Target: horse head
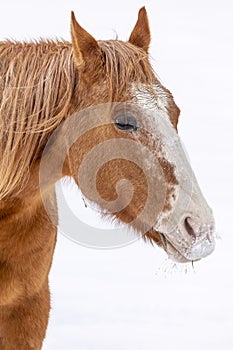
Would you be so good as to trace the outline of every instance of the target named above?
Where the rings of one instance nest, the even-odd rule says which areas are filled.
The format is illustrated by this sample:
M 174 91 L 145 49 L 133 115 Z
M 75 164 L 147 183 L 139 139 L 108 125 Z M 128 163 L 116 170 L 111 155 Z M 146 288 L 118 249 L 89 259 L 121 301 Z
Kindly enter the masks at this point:
M 214 220 L 212 212 L 202 194 L 177 132 L 177 125 L 180 112 L 170 91 L 161 84 L 150 65 L 148 53 L 150 41 L 150 30 L 146 11 L 143 7 L 139 12 L 138 20 L 127 43 L 117 40 L 97 41 L 78 24 L 73 13 L 71 24 L 73 58 L 76 66 L 76 88 L 72 103 L 75 117 L 68 117 L 68 127 L 63 127 L 64 135 L 69 145 L 63 168 L 63 175 L 72 176 L 87 199 L 97 204 L 103 211 L 131 228 L 145 238 L 161 246 L 175 261 L 184 262 L 198 260 L 210 254 L 214 248 Z

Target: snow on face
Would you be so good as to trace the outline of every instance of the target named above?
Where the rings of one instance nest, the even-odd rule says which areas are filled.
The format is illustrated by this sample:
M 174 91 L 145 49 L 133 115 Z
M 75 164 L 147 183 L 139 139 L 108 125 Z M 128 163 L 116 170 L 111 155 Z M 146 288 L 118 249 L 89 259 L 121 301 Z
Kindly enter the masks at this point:
M 158 84 L 154 84 L 150 86 L 142 84 L 138 86 L 136 87 L 138 88 L 133 87 L 133 94 L 135 97 L 137 103 L 144 109 L 153 111 L 155 110 L 162 111 L 168 116 L 167 114 L 168 102 L 169 97 L 167 92 Z

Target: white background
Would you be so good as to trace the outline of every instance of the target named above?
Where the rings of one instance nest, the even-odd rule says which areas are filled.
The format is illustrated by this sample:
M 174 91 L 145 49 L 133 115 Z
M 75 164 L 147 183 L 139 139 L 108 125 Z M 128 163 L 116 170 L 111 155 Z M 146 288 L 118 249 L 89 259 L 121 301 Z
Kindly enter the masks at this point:
M 61 37 L 69 40 L 70 10 L 75 10 L 78 21 L 97 39 L 114 38 L 117 32 L 120 39 L 127 39 L 136 21 L 138 9 L 145 4 L 148 11 L 153 39 L 151 47 L 152 64 L 162 81 L 173 93 L 182 112 L 179 125 L 179 132 L 188 150 L 197 177 L 205 195 L 214 210 L 218 233 L 222 237 L 217 242 L 216 250 L 213 255 L 195 265 L 195 273 L 188 267 L 175 267 L 167 260 L 164 252 L 140 241 L 124 248 L 107 251 L 91 250 L 75 244 L 60 235 L 50 276 L 52 296 L 52 311 L 44 350 L 139 350 L 143 349 L 170 350 L 218 349 L 231 350 L 233 346 L 233 231 L 232 227 L 233 215 L 232 205 L 233 159 L 233 115 L 232 111 L 233 85 L 232 67 L 233 57 L 233 29 L 232 25 L 233 7 L 231 0 L 198 0 L 194 1 L 176 0 L 138 1 L 121 0 L 113 2 L 103 0 L 49 1 L 9 0 L 0 2 L 0 39 L 8 38 L 25 39 L 44 37 L 50 38 Z M 77 196 L 77 209 L 83 204 Z M 96 220 L 93 213 L 89 220 Z

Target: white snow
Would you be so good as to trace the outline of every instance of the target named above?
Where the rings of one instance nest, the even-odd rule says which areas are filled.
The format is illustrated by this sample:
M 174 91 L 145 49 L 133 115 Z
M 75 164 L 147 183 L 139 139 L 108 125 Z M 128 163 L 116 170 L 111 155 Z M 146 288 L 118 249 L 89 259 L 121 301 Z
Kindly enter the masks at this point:
M 147 5 L 153 39 L 151 47 L 152 63 L 165 86 L 171 90 L 182 112 L 179 124 L 179 132 L 188 150 L 194 171 L 204 193 L 215 214 L 218 233 L 221 237 L 217 242 L 216 250 L 211 256 L 194 265 L 195 273 L 191 267 L 174 266 L 172 262 L 166 262 L 166 256 L 163 251 L 139 241 L 124 248 L 106 251 L 89 249 L 80 246 L 59 235 L 50 280 L 52 299 L 52 309 L 48 331 L 43 350 L 155 350 L 173 350 L 217 349 L 231 350 L 233 346 L 233 252 L 232 218 L 233 176 L 233 163 L 232 64 L 233 60 L 232 41 L 232 15 L 233 5 L 231 0 L 211 1 L 160 0 L 156 2 L 151 0 L 119 1 L 113 2 L 102 0 L 96 2 L 88 0 L 45 1 L 41 0 L 36 2 L 9 0 L 2 4 L 0 14 L 0 38 L 64 37 L 69 39 L 69 22 L 70 10 L 75 10 L 78 19 L 83 26 L 99 39 L 115 38 L 115 29 L 122 40 L 128 36 L 135 23 L 139 6 Z M 87 217 L 86 210 L 92 223 L 100 221 L 84 207 L 81 197 L 76 201 L 72 198 L 74 209 Z

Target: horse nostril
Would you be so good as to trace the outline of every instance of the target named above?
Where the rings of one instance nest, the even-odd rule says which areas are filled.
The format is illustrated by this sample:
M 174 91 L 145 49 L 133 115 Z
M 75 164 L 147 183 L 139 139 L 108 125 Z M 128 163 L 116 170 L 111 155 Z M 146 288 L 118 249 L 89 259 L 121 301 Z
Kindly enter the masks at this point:
M 184 223 L 185 231 L 186 229 L 187 233 L 195 239 L 196 239 L 196 238 L 198 234 L 194 229 L 191 224 L 192 220 L 190 217 L 186 217 L 188 218 L 185 218 Z

